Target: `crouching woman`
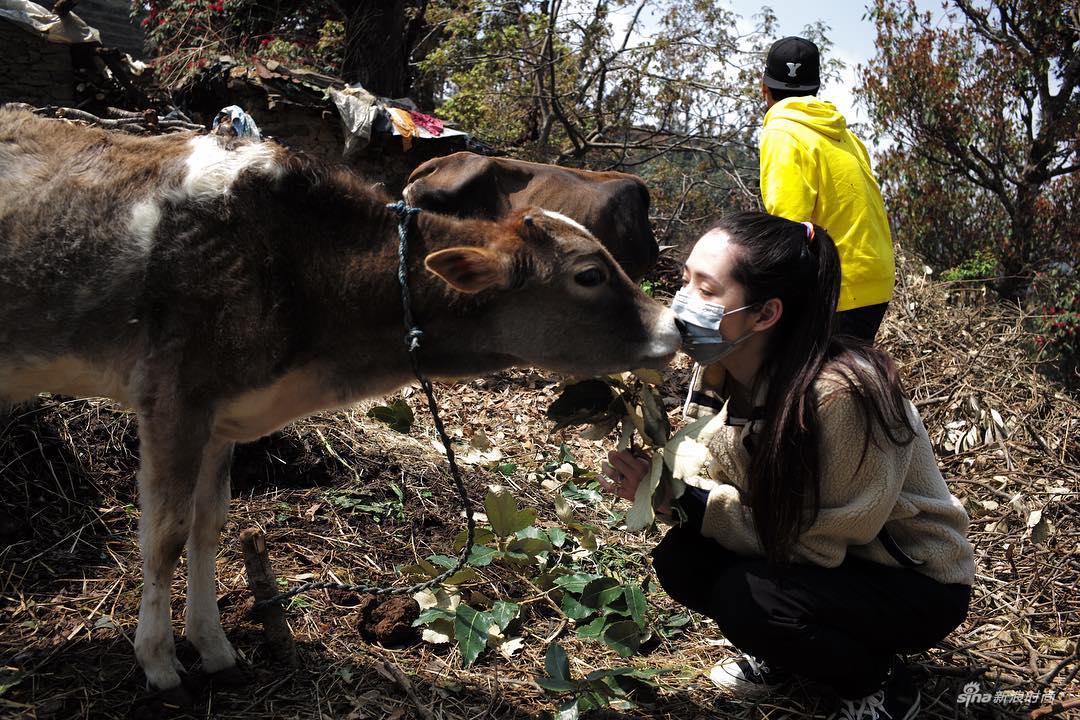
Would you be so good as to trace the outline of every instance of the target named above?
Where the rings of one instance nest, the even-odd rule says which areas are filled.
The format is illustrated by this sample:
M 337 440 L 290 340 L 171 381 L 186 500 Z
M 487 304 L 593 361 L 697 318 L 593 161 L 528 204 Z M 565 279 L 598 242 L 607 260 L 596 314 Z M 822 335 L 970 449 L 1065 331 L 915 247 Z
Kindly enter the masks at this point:
M 926 431 L 913 405 L 905 398 L 895 365 L 886 354 L 856 340 L 831 334 L 840 281 L 839 261 L 833 241 L 822 228 L 761 213 L 740 213 L 726 218 L 697 242 L 685 264 L 683 286 L 672 303 L 684 334 L 684 348 L 697 363 L 686 407 L 688 416 L 711 413 L 707 460 L 674 502 L 661 502 L 657 511 L 675 524 L 652 552 L 657 579 L 673 599 L 715 620 L 723 634 L 744 654 L 713 667 L 712 680 L 738 691 L 757 692 L 795 674 L 832 688 L 841 699 L 837 718 L 915 718 L 919 707 L 918 691 L 903 675 L 896 654 L 923 651 L 944 639 L 966 616 L 974 575 L 973 549 L 966 536 L 968 517 L 941 477 Z M 609 454 L 604 489 L 630 500 L 650 468 L 650 459 L 626 451 Z

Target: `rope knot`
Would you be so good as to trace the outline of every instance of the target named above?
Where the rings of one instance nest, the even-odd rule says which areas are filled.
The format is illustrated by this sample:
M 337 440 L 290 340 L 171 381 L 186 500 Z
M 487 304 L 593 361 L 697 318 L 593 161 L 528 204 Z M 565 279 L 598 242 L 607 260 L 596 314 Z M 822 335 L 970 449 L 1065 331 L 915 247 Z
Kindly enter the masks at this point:
M 410 206 L 403 200 L 401 200 L 396 202 L 387 204 L 386 208 L 396 213 L 399 218 L 399 222 L 407 222 L 408 218 L 417 214 L 420 212 L 420 208 Z
M 418 350 L 420 345 L 420 341 L 424 334 L 419 328 L 414 326 L 407 331 L 405 338 L 405 342 L 410 352 Z

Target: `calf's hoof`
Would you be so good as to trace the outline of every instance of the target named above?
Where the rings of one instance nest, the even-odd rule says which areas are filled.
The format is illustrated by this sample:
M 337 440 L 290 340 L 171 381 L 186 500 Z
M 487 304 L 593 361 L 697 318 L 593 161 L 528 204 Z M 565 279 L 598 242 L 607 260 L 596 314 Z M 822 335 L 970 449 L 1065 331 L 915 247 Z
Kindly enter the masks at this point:
M 177 718 L 189 716 L 193 713 L 195 704 L 194 697 L 183 684 L 163 690 L 151 690 L 146 696 L 139 699 L 133 707 L 130 716 L 134 720 L 156 720 L 160 718 Z
M 206 677 L 212 687 L 219 688 L 233 688 L 246 686 L 251 684 L 254 679 L 254 674 L 246 664 L 239 664 L 206 674 Z

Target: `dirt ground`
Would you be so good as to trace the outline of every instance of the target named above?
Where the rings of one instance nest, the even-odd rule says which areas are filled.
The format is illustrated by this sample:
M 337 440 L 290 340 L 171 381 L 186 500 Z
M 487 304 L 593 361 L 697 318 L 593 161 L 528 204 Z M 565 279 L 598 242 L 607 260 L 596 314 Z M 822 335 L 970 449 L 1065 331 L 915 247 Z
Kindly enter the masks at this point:
M 236 451 L 233 472 L 233 501 L 218 560 L 219 603 L 226 631 L 245 660 L 246 674 L 236 686 L 206 682 L 192 648 L 180 638 L 178 655 L 189 669 L 196 704 L 184 712 L 147 695 L 132 649 L 141 585 L 136 537 L 136 420 L 105 401 L 43 397 L 0 422 L 0 718 L 206 717 L 211 718 L 533 718 L 552 712 L 559 700 L 536 685 L 550 642 L 564 646 L 575 678 L 597 669 L 631 666 L 666 670 L 634 697 L 637 706 L 596 713 L 593 717 L 704 718 L 823 717 L 830 701 L 807 686 L 755 703 L 725 697 L 708 683 L 708 667 L 731 652 L 711 622 L 697 615 L 678 625 L 679 609 L 654 584 L 646 555 L 659 533 L 629 534 L 617 526 L 625 508 L 589 495 L 591 471 L 614 439 L 585 440 L 573 429 L 554 432 L 544 414 L 562 379 L 532 370 L 513 370 L 480 380 L 436 386 L 445 420 L 463 455 L 479 444 L 489 455 L 464 466 L 466 483 L 476 503 L 492 483 L 511 488 L 520 506 L 536 508 L 538 527 L 561 528 L 552 497 L 565 490 L 564 444 L 578 470 L 574 514 L 595 527 L 599 549 L 552 560 L 638 584 L 646 593 L 652 638 L 625 660 L 598 640 L 581 639 L 548 591 L 538 589 L 534 570 L 495 563 L 481 568 L 462 592 L 479 607 L 498 598 L 519 604 L 522 614 L 507 631 L 522 641 L 510 658 L 488 649 L 468 668 L 454 645 L 423 642 L 410 622 L 408 601 L 373 618 L 374 604 L 340 592 L 317 591 L 293 600 L 286 613 L 300 651 L 298 667 L 275 664 L 247 612 L 251 605 L 236 537 L 248 526 L 265 530 L 276 573 L 287 587 L 313 579 L 406 585 L 399 569 L 432 555 L 453 555 L 452 542 L 464 523 L 428 416 L 416 391 L 403 393 L 417 420 L 406 435 L 366 416 L 372 401 L 349 411 L 314 417 Z M 924 718 L 1080 717 L 1080 602 L 1076 588 L 1080 569 L 1080 404 L 1040 374 L 1018 349 L 1027 339 L 1019 312 L 906 275 L 880 341 L 900 362 L 909 393 L 921 411 L 953 490 L 969 508 L 979 565 L 974 600 L 967 622 L 935 651 L 907 659 L 924 683 Z M 685 364 L 670 370 L 662 392 L 674 423 L 687 375 Z M 174 585 L 173 615 L 177 637 L 182 638 L 183 565 Z M 964 692 L 995 694 L 990 701 L 957 702 Z

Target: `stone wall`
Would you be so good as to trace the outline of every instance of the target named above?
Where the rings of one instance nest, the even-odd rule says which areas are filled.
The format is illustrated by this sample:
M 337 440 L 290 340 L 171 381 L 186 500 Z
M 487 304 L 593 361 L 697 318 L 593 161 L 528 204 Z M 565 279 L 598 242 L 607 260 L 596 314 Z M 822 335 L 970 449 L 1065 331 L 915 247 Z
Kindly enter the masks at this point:
M 36 105 L 52 104 L 70 106 L 74 101 L 74 76 L 70 49 L 68 45 L 49 42 L 4 20 L 0 20 L 0 102 L 20 101 Z

